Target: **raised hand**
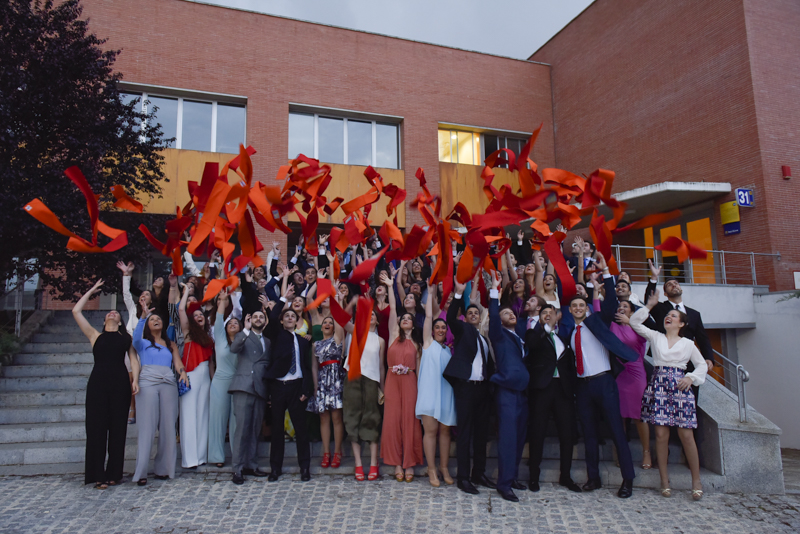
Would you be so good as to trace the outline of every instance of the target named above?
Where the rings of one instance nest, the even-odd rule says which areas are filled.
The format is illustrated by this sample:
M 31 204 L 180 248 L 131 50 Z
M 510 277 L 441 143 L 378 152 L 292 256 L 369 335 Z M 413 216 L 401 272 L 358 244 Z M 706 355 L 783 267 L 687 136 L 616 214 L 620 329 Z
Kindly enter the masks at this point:
M 521 229 L 520 229 L 517 234 L 517 239 L 518 241 L 522 241 L 524 238 L 524 231 Z
M 93 286 L 89 291 L 90 296 L 100 292 L 100 288 L 104 283 L 103 279 L 99 279 Z
M 585 253 L 584 250 L 584 240 L 579 236 L 577 236 L 574 241 L 574 244 L 577 249 L 578 255 L 581 257 L 583 257 Z
M 391 278 L 385 271 L 381 271 L 379 279 L 381 283 L 385 285 L 390 287 L 393 283 L 393 275 Z
M 327 242 L 329 238 L 329 236 L 328 234 L 324 234 L 319 237 L 319 245 L 322 246 L 326 245 Z
M 651 278 L 657 280 L 661 271 L 661 267 L 655 267 L 653 263 L 652 259 L 648 259 L 648 261 L 651 273 Z
M 454 289 L 456 293 L 461 294 L 463 295 L 466 289 L 466 284 L 458 282 L 456 279 L 454 282 Z
M 491 284 L 491 288 L 496 290 L 499 289 L 501 280 L 500 279 L 500 275 L 498 272 L 494 271 L 491 275 L 492 282 Z
M 646 304 L 646 307 L 651 310 L 659 302 L 660 292 L 656 289 L 649 297 Z
M 295 294 L 295 289 L 294 284 L 289 284 L 289 285 L 286 291 L 283 296 L 283 297 L 287 299 L 287 301 L 293 299 Z
M 244 319 L 244 325 L 243 329 L 250 330 L 251 328 L 251 314 L 247 314 Z
M 178 277 L 176 275 L 172 274 L 171 273 L 168 277 L 168 280 L 170 287 L 175 287 L 177 284 Z
M 267 305 L 269 302 L 269 300 L 267 296 L 263 295 L 259 295 L 258 297 L 258 301 L 261 303 L 262 307 L 267 307 Z
M 567 228 L 562 225 L 564 224 L 559 224 L 557 227 L 557 232 L 561 232 L 565 234 L 568 232 Z

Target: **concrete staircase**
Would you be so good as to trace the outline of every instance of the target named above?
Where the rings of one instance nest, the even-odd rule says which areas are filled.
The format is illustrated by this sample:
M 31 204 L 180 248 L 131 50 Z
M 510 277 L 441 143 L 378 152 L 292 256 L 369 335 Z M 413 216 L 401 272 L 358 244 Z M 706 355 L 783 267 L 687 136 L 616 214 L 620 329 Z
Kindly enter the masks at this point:
M 89 343 L 78 328 L 69 312 L 55 312 L 49 322 L 35 333 L 31 341 L 12 359 L 11 364 L 0 368 L 0 475 L 28 475 L 78 473 L 84 472 L 85 430 L 85 391 L 93 360 Z M 691 480 L 680 445 L 670 444 L 670 476 L 673 489 L 687 490 L 691 488 Z M 540 482 L 557 482 L 559 478 L 558 441 L 552 436 L 546 440 Z M 322 456 L 321 443 L 312 443 L 312 474 L 353 474 L 354 464 L 347 441 L 342 464 L 339 469 L 320 469 L 319 464 Z M 621 482 L 621 475 L 613 460 L 613 446 L 610 439 L 601 448 L 601 476 L 605 485 L 618 486 Z M 136 457 L 138 426 L 128 425 L 125 473 L 132 473 Z M 581 483 L 586 480 L 583 442 L 573 448 L 573 479 Z M 653 488 L 659 488 L 658 469 L 644 470 L 638 467 L 635 486 Z M 707 491 L 724 490 L 726 477 L 704 470 L 703 483 Z M 284 473 L 299 472 L 295 443 L 286 443 Z M 497 476 L 496 441 L 489 444 L 488 475 L 493 478 Z M 269 442 L 260 442 L 259 447 L 260 464 L 266 471 L 269 467 Z M 630 444 L 635 466 L 641 466 L 642 446 L 635 438 Z M 210 472 L 230 471 L 230 447 L 226 443 L 227 458 L 226 467 L 202 466 L 198 470 Z M 100 330 L 105 312 L 86 312 L 89 322 Z M 520 469 L 520 476 L 524 481 L 528 477 L 527 446 Z M 454 477 L 456 472 L 454 441 L 451 450 L 450 472 Z M 392 476 L 395 468 L 383 465 L 380 470 L 383 475 Z M 425 475 L 426 468 L 422 465 L 416 469 L 418 475 Z M 368 446 L 363 445 L 364 460 L 368 462 Z M 182 472 L 179 451 L 178 472 Z M 649 449 L 655 451 L 654 442 Z

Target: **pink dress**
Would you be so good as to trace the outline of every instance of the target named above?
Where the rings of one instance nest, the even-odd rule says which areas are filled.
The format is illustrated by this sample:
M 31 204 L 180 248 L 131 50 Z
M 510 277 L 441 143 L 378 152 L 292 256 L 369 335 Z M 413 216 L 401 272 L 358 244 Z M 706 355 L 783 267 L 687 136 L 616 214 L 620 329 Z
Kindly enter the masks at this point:
M 620 404 L 620 413 L 623 418 L 641 419 L 642 399 L 647 383 L 643 360 L 646 346 L 646 339 L 638 335 L 629 325 L 614 323 L 610 324 L 610 330 L 622 341 L 639 355 L 638 360 L 624 363 L 624 369 L 616 378 L 619 392 Z
M 388 349 L 387 356 L 389 371 L 386 376 L 384 414 L 381 441 L 381 456 L 386 464 L 400 466 L 404 469 L 422 464 L 423 459 L 422 436 L 421 426 L 415 415 L 417 396 L 417 350 L 413 341 L 409 339 L 401 342 L 398 337 Z M 396 365 L 404 365 L 413 370 L 403 376 L 391 372 L 391 368 Z

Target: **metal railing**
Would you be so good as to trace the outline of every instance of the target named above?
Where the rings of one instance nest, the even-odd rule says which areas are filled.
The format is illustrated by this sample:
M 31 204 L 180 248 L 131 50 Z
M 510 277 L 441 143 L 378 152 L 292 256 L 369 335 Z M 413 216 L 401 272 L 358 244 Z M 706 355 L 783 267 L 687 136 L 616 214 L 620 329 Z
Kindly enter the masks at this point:
M 745 383 L 749 381 L 749 374 L 742 365 L 732 361 L 718 351 L 714 350 L 715 356 L 714 366 L 709 373 L 710 376 L 716 379 L 737 396 L 738 402 L 740 423 L 747 423 L 747 405 Z
M 613 253 L 621 271 L 627 272 L 635 283 L 649 280 L 650 274 L 648 259 L 652 259 L 655 266 L 662 268 L 660 275 L 674 277 L 685 283 L 728 285 L 758 285 L 758 271 L 771 267 L 775 259 L 780 260 L 780 253 L 769 254 L 763 253 L 709 250 L 707 260 L 688 260 L 681 265 L 674 253 L 664 253 L 652 247 L 627 245 L 612 245 Z

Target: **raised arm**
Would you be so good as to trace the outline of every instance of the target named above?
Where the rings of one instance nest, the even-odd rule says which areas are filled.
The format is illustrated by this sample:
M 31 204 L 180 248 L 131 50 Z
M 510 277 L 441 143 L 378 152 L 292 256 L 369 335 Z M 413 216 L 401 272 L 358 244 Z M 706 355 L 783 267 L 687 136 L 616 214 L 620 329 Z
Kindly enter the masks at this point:
M 194 261 L 192 254 L 186 251 L 183 256 L 186 267 L 188 271 L 188 275 L 198 277 L 202 276 L 202 274 Z
M 432 334 L 433 310 L 432 302 L 435 298 L 432 293 L 432 289 L 430 285 L 427 286 L 428 292 L 428 297 L 425 303 L 425 319 L 423 325 L 423 348 L 428 348 L 431 344 L 433 339 Z
M 189 293 L 189 284 L 185 284 L 182 296 L 178 308 L 181 331 L 185 334 L 184 335 L 188 334 L 189 328 L 189 319 L 186 311 Z
M 131 324 L 131 318 L 136 318 L 136 306 L 131 294 L 130 287 L 131 279 L 134 268 L 134 264 L 130 262 L 127 264 L 119 260 L 116 265 L 121 270 L 123 275 L 122 280 L 122 286 L 123 298 L 128 314 L 128 320 L 127 324 Z
M 446 320 L 449 328 L 456 339 L 457 339 L 462 335 L 464 327 L 462 321 L 457 318 L 463 305 L 463 294 L 466 288 L 465 284 L 462 284 L 455 280 L 454 285 L 454 289 L 455 293 L 454 298 L 449 308 L 448 308 Z
M 651 294 L 645 306 L 636 311 L 630 318 L 629 323 L 632 329 L 639 335 L 649 340 L 652 344 L 655 340 L 664 335 L 643 325 L 647 320 L 651 310 L 658 302 L 659 295 L 658 291 Z
M 387 293 L 390 311 L 389 322 L 389 344 L 390 346 L 399 335 L 399 325 L 397 319 L 397 311 L 396 300 L 392 290 L 386 292 Z M 394 283 L 394 278 L 387 275 L 385 271 L 382 271 L 380 277 L 380 281 L 388 287 L 391 288 Z
M 396 289 L 401 302 L 404 302 L 406 297 L 406 293 L 404 285 L 407 278 L 406 271 L 405 267 L 407 262 L 403 259 L 400 264 L 399 272 L 400 276 L 393 275 L 393 279 L 397 279 Z M 386 291 L 389 293 L 394 291 Z M 391 288 L 395 286 L 389 286 Z
M 538 295 L 544 298 L 544 294 L 545 292 L 543 283 L 544 273 L 541 263 L 542 259 L 540 251 L 534 251 L 534 262 L 535 272 L 534 283 L 536 295 Z
M 88 321 L 82 314 L 83 309 L 92 296 L 100 292 L 100 289 L 103 284 L 103 280 L 101 279 L 96 282 L 92 288 L 88 290 L 74 306 L 72 310 L 73 317 L 84 335 L 88 338 L 93 347 L 93 345 L 100 334 Z
M 492 282 L 489 303 L 489 339 L 495 345 L 501 341 L 502 341 L 502 326 L 499 314 L 499 295 L 500 279 L 497 275 L 497 273 L 492 273 Z

